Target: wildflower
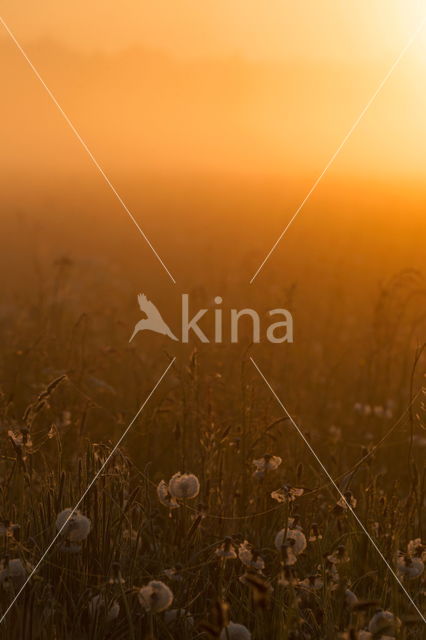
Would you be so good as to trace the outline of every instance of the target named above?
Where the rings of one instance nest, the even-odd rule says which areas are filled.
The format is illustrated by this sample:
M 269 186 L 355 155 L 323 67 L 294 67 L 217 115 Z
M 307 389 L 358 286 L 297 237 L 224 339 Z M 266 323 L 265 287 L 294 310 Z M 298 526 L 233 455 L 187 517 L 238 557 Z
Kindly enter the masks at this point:
M 339 545 L 335 551 L 331 554 L 327 556 L 327 559 L 330 563 L 335 564 L 340 564 L 344 563 L 349 562 L 350 559 L 348 555 L 344 546 L 345 545 Z
M 287 485 L 283 485 L 282 487 L 276 490 L 271 493 L 271 497 L 281 503 L 288 502 L 292 502 L 298 497 L 302 496 L 304 492 L 304 488 L 298 488 Z
M 332 562 L 326 557 L 325 560 L 326 560 L 326 564 L 325 571 L 326 575 L 331 581 L 336 583 L 340 581 L 340 576 L 336 564 Z M 317 570 L 321 570 L 321 565 L 319 565 Z
M 25 461 L 27 458 L 27 453 L 33 453 L 32 445 L 32 441 L 29 429 L 25 428 L 21 428 L 19 433 L 16 433 L 10 429 L 7 433 L 17 455 L 21 456 L 21 459 Z
M 178 507 L 180 506 L 177 502 L 176 498 L 171 495 L 169 489 L 168 484 L 163 480 L 161 480 L 157 487 L 157 495 L 160 502 L 162 504 L 170 509 L 180 508 Z
M 91 521 L 78 510 L 74 511 L 70 508 L 66 508 L 57 516 L 56 523 L 56 529 L 72 543 L 78 543 L 86 539 L 90 532 L 91 526 Z
M 232 538 L 228 537 L 224 539 L 224 543 L 215 551 L 216 556 L 227 559 L 236 559 L 237 555 L 234 548 L 232 544 Z
M 424 564 L 421 558 L 417 557 L 411 557 L 407 554 L 399 557 L 397 561 L 397 570 L 399 578 L 413 579 L 417 578 L 423 573 L 424 569 Z
M 281 529 L 277 534 L 275 538 L 275 547 L 280 551 L 284 543 L 288 543 L 291 547 L 293 552 L 296 556 L 302 553 L 306 549 L 307 545 L 306 537 L 302 531 L 298 529 Z
M 324 584 L 320 574 L 316 574 L 309 576 L 300 582 L 299 585 L 301 588 L 311 592 L 314 592 L 323 588 Z
M 407 552 L 410 556 L 414 557 L 418 557 L 422 559 L 422 561 L 426 561 L 426 546 L 422 542 L 420 538 L 415 539 L 410 541 L 407 546 Z
M 166 610 L 171 604 L 173 600 L 173 593 L 167 585 L 160 581 L 150 581 L 149 583 L 141 588 L 138 594 L 138 598 L 141 605 L 147 612 L 157 613 Z
M 282 563 L 286 567 L 293 566 L 297 561 L 297 556 L 294 551 L 292 547 L 288 542 L 284 542 L 281 546 L 280 549 L 282 557 Z
M 198 478 L 193 474 L 186 473 L 182 474 L 179 472 L 172 476 L 169 482 L 168 488 L 171 496 L 176 499 L 190 499 L 194 498 L 199 494 L 200 488 L 200 484 Z
M 390 611 L 378 610 L 373 616 L 369 622 L 368 627 L 368 631 L 374 635 L 379 634 L 395 634 L 399 629 L 401 624 L 399 619 Z
M 182 569 L 182 565 L 178 564 L 176 566 L 168 569 L 164 570 L 164 575 L 166 575 L 168 579 L 172 581 L 181 582 L 183 581 L 183 576 L 179 573 Z
M 49 430 L 47 435 L 48 439 L 51 439 L 55 437 L 58 433 L 58 432 L 57 428 L 55 424 L 52 424 Z
M 10 559 L 7 557 L 0 561 L 0 584 L 4 590 L 10 590 L 12 587 L 15 591 L 20 589 L 23 585 L 31 568 L 28 564 L 23 562 L 20 558 Z
M 120 611 L 120 607 L 119 603 L 115 600 L 108 602 L 105 594 L 98 594 L 91 598 L 89 602 L 88 607 L 89 615 L 93 618 L 97 618 L 101 617 L 106 619 L 107 622 L 111 622 L 117 618 Z
M 266 454 L 259 459 L 253 460 L 253 464 L 255 465 L 256 469 L 252 476 L 259 479 L 263 479 L 268 471 L 272 471 L 277 469 L 282 463 L 282 458 L 278 456 L 274 456 L 269 454 Z
M 347 507 L 349 506 L 353 509 L 355 508 L 357 504 L 357 500 L 355 499 L 350 491 L 348 491 L 341 495 L 339 501 L 335 504 L 345 510 L 349 508 Z
M 263 559 L 256 550 L 253 550 L 250 544 L 246 540 L 239 545 L 238 556 L 242 563 L 246 566 L 253 569 L 260 571 L 265 568 L 265 563 Z
M 8 520 L 0 521 L 0 537 L 11 538 L 19 539 L 19 532 L 20 526 L 12 523 Z
M 10 429 L 7 433 L 12 442 L 16 448 L 31 449 L 32 445 L 32 441 L 30 432 L 28 428 L 24 427 L 20 429 L 19 433 L 16 433 L 11 430 Z
M 310 542 L 315 542 L 322 539 L 322 535 L 320 533 L 319 528 L 317 523 L 312 523 L 310 532 L 309 541 Z
M 251 640 L 251 634 L 249 630 L 245 626 L 240 624 L 234 623 L 231 620 L 228 625 L 223 629 L 220 635 L 220 640 Z
M 294 575 L 292 567 L 287 563 L 284 567 L 279 576 L 277 581 L 279 585 L 287 587 L 288 586 L 297 586 L 299 582 L 297 578 Z M 294 557 L 297 561 L 297 559 L 295 555 Z

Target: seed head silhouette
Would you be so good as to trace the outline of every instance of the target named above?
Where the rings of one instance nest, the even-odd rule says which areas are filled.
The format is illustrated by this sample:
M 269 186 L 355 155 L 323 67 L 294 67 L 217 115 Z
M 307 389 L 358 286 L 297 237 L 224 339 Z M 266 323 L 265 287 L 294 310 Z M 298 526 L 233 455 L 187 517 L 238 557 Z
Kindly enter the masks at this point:
M 178 339 L 172 332 L 168 326 L 164 321 L 160 313 L 153 303 L 147 299 L 147 297 L 143 294 L 138 294 L 138 301 L 140 308 L 147 317 L 141 320 L 136 324 L 132 335 L 129 341 L 130 343 L 139 331 L 150 330 L 165 335 L 174 340 L 177 341 Z

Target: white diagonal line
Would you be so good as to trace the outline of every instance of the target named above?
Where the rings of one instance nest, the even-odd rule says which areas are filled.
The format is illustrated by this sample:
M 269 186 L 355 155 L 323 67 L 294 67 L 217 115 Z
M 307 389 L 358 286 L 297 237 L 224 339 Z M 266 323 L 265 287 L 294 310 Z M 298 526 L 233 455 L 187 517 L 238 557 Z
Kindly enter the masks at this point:
M 0 619 L 0 624 L 2 623 L 32 577 L 36 572 L 51 549 L 62 533 L 68 522 L 79 507 L 84 499 L 103 471 L 137 419 L 171 367 L 176 359 L 174 356 L 157 382 L 150 392 L 138 411 L 121 436 L 106 459 L 101 466 L 74 507 L 57 533 L 44 552 L 42 556 L 34 567 L 6 610 Z
M 340 496 L 346 504 L 348 509 L 352 514 L 359 525 L 397 582 L 425 624 L 426 624 L 426 619 L 398 577 L 395 571 L 387 560 L 378 546 L 354 510 L 348 502 L 332 477 L 305 436 L 284 405 L 252 357 L 250 355 L 250 360 L 282 409 L 305 443 L 327 477 Z
M 0 15 L 0 22 L 36 76 L 76 137 L 107 184 L 124 210 L 136 227 L 174 284 L 176 284 L 176 281 L 150 241 L 114 186 L 80 134 L 64 110 L 61 106 L 53 93 L 47 85 L 42 77 L 10 29 Z
M 250 280 L 251 285 L 278 245 L 312 194 L 315 190 L 330 167 L 369 109 L 387 82 L 402 59 L 423 29 L 426 23 L 426 15 L 390 67 L 382 80 L 354 122 L 314 183 L 302 201 L 270 250 Z

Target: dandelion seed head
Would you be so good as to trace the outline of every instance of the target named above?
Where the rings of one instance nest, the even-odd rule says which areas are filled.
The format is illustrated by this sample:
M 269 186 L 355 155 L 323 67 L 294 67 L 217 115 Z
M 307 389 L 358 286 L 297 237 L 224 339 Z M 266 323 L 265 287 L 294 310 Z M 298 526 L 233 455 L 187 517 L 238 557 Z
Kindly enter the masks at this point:
M 11 538 L 19 539 L 19 532 L 20 528 L 19 525 L 13 524 L 8 520 L 0 521 L 0 537 Z
M 249 630 L 244 625 L 236 623 L 230 621 L 228 625 L 223 629 L 220 635 L 220 640 L 251 640 L 251 634 Z
M 234 547 L 232 543 L 232 538 L 226 537 L 222 545 L 215 551 L 215 556 L 226 559 L 236 559 L 237 555 Z
M 426 546 L 422 542 L 421 538 L 417 538 L 408 542 L 407 548 L 407 552 L 409 556 L 416 557 L 420 557 L 424 561 L 426 561 Z
M 355 593 L 353 593 L 350 589 L 346 588 L 344 593 L 345 599 L 345 601 L 348 607 L 352 607 L 358 603 L 358 598 Z
M 301 588 L 311 592 L 314 592 L 322 589 L 324 585 L 324 581 L 322 579 L 320 574 L 316 574 L 309 576 L 300 582 L 299 585 Z
M 334 565 L 346 563 L 350 561 L 350 558 L 346 551 L 345 545 L 339 545 L 334 552 L 327 556 L 327 560 Z
M 183 576 L 179 574 L 183 566 L 179 565 L 175 565 L 177 566 L 164 570 L 164 575 L 170 580 L 178 582 L 182 582 L 183 580 Z
M 56 528 L 58 532 L 61 531 L 61 535 L 65 537 L 72 543 L 79 543 L 86 539 L 90 532 L 91 528 L 91 521 L 79 511 L 77 510 L 73 513 L 73 509 L 69 508 L 65 508 L 57 517 L 56 522 Z M 72 513 L 71 517 L 68 516 Z
M 275 541 L 275 547 L 280 551 L 285 542 L 290 545 L 293 552 L 296 556 L 302 553 L 306 549 L 307 545 L 306 537 L 302 531 L 298 529 L 282 529 L 276 534 Z
M 20 558 L 10 559 L 6 557 L 0 561 L 0 584 L 3 589 L 7 591 L 12 589 L 16 590 L 21 588 L 24 583 L 31 568 L 29 564 L 23 562 Z
M 370 620 L 368 626 L 368 631 L 374 635 L 381 633 L 396 633 L 399 629 L 401 625 L 400 621 L 392 612 L 383 610 L 378 610 L 373 616 Z
M 322 536 L 319 530 L 319 527 L 317 523 L 312 523 L 310 532 L 309 541 L 310 542 L 315 542 L 322 539 Z
M 302 496 L 305 490 L 302 488 L 291 487 L 290 485 L 283 485 L 282 487 L 276 490 L 272 491 L 271 497 L 280 503 L 292 502 L 298 497 Z
M 156 613 L 164 611 L 169 608 L 173 601 L 173 593 L 167 585 L 160 581 L 150 581 L 149 583 L 141 588 L 138 593 L 138 598 L 142 607 L 148 612 Z
M 407 554 L 399 557 L 397 561 L 397 572 L 399 577 L 403 579 L 414 579 L 420 576 L 424 571 L 424 563 L 421 558 L 417 557 L 412 557 Z
M 169 482 L 168 488 L 171 495 L 176 499 L 192 499 L 198 496 L 200 489 L 200 484 L 198 478 L 194 474 L 188 473 L 183 473 L 178 472 L 172 476 Z
M 180 508 L 178 507 L 180 506 L 177 502 L 176 498 L 171 495 L 170 493 L 168 484 L 163 480 L 161 480 L 157 487 L 156 492 L 157 490 L 157 496 L 161 504 L 162 504 L 170 509 Z
M 282 461 L 282 457 L 266 454 L 258 459 L 253 460 L 256 470 L 253 475 L 260 474 L 259 477 L 269 471 L 273 471 L 277 469 L 281 465 Z
M 337 502 L 337 506 L 341 507 L 342 509 L 347 510 L 349 506 L 353 509 L 357 506 L 357 501 L 354 497 L 350 491 L 346 491 L 340 498 Z
M 247 540 L 239 545 L 238 556 L 242 563 L 247 567 L 260 571 L 264 569 L 265 563 L 263 559 L 251 546 Z

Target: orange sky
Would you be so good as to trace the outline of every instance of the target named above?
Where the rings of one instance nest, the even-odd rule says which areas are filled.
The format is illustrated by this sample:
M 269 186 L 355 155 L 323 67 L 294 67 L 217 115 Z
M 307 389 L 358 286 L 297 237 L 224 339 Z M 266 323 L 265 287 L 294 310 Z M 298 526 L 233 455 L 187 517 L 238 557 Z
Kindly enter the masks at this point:
M 125 172 L 146 169 L 282 173 L 286 176 L 318 173 L 328 160 L 418 24 L 425 7 L 421 0 L 319 0 L 254 2 L 247 0 L 153 2 L 129 0 L 59 3 L 55 0 L 1 1 L 1 13 L 93 151 L 107 169 Z M 398 175 L 420 179 L 426 170 L 426 84 L 426 29 L 409 51 L 331 169 L 336 174 L 369 176 L 381 179 Z M 87 171 L 88 161 L 6 34 L 0 36 L 0 76 L 3 86 L 0 118 L 4 148 L 9 150 L 0 160 L 3 171 Z
M 74 0 L 71 4 L 54 0 L 26 0 L 23 4 L 12 0 L 1 0 L 1 14 L 23 39 L 49 36 L 80 49 L 112 51 L 135 44 L 143 44 L 178 55 L 191 56 L 207 55 L 216 56 L 234 54 L 256 58 L 285 59 L 296 57 L 310 59 L 359 60 L 391 54 L 402 44 L 426 10 L 423 0 L 272 0 L 263 3 L 258 0 L 156 0 L 91 0 Z

